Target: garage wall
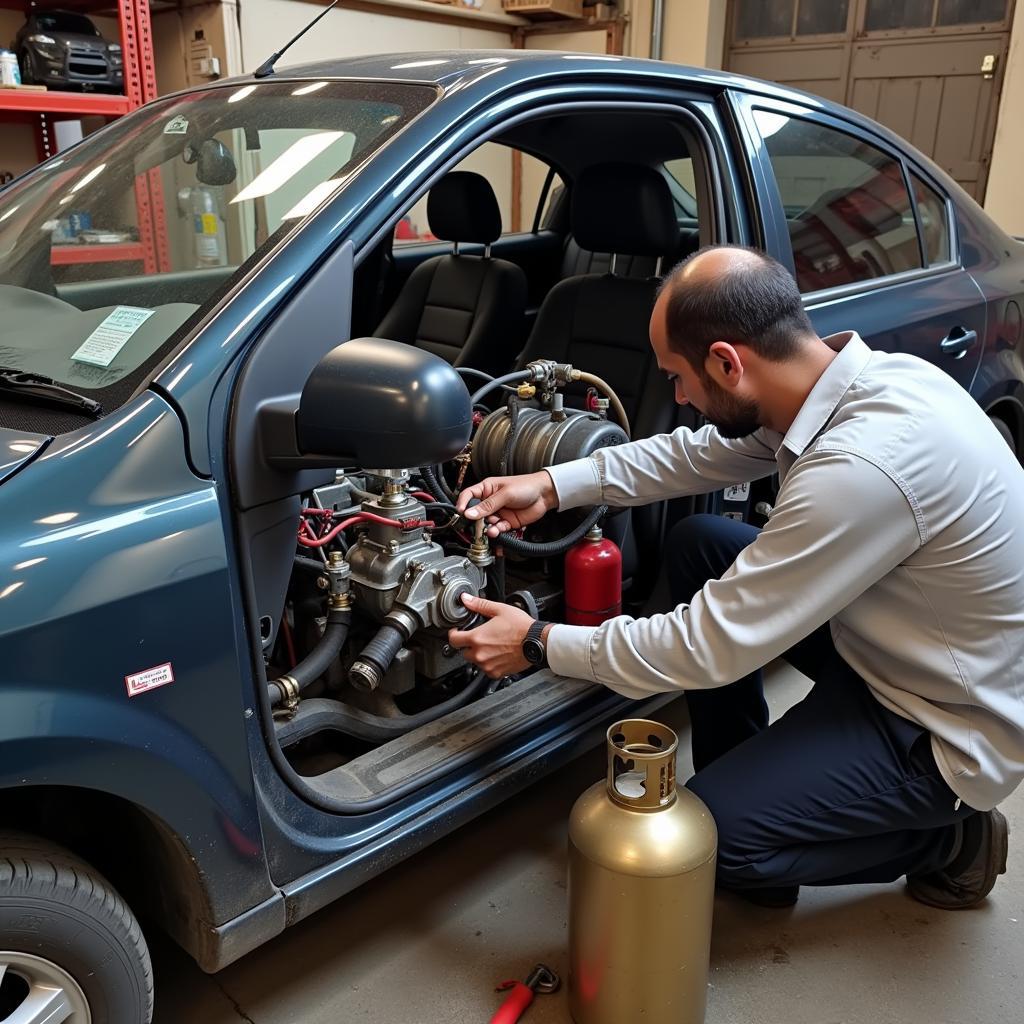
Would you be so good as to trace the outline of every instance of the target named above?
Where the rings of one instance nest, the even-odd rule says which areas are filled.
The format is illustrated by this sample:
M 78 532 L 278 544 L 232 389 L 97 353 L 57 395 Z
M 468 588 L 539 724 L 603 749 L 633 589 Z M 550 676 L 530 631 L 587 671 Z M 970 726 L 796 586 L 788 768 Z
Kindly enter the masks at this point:
M 481 48 L 508 48 L 511 44 L 510 33 L 497 29 L 468 24 L 464 27 L 417 20 L 407 17 L 335 9 L 280 60 L 279 67 L 321 59 L 348 57 L 378 53 Z M 319 6 L 297 0 L 248 0 L 241 5 L 241 39 L 243 71 L 252 71 L 319 12 Z
M 670 62 L 701 67 L 720 68 L 722 64 L 727 8 L 727 0 L 664 0 L 665 15 L 662 43 L 662 59 Z M 653 4 L 653 0 L 630 0 L 627 8 L 630 18 L 626 49 L 631 56 L 649 57 Z
M 1024 61 L 1024 0 L 1017 0 L 1010 38 L 1006 72 L 1004 79 L 992 155 L 992 162 L 985 200 L 985 209 L 1004 229 L 1015 235 L 1024 236 L 1024 205 L 1020 198 L 1020 175 L 1024 160 Z

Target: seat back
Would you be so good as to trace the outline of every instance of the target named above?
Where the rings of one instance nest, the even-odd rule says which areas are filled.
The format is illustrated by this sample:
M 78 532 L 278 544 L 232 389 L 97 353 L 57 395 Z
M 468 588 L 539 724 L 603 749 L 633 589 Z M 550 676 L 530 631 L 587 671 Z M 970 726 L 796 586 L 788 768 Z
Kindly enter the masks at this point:
M 507 261 L 491 258 L 488 247 L 501 235 L 501 214 L 492 189 L 487 180 L 474 172 L 454 171 L 445 176 L 428 194 L 427 215 L 431 231 L 437 238 L 454 243 L 453 254 L 431 258 L 417 266 L 375 332 L 376 336 L 404 342 L 430 351 L 457 366 L 465 365 L 496 373 L 507 367 L 521 343 L 527 298 L 527 281 L 521 268 Z M 459 243 L 485 244 L 483 256 L 459 254 Z
M 677 409 L 671 384 L 657 366 L 649 338 L 649 322 L 656 296 L 662 259 L 676 255 L 680 233 L 668 184 L 658 172 L 644 165 L 610 164 L 587 168 L 574 183 L 570 215 L 572 235 L 582 252 L 611 254 L 608 272 L 577 275 L 562 280 L 546 297 L 518 365 L 524 366 L 533 359 L 546 358 L 569 362 L 606 380 L 616 391 L 629 418 L 634 439 L 664 432 L 673 427 Z M 657 503 L 611 519 L 606 530 L 623 549 L 623 572 L 643 588 L 649 570 L 656 569 L 657 559 L 639 560 L 637 550 L 659 550 L 664 527 L 665 503 Z M 630 258 L 626 266 L 631 272 L 646 264 L 651 270 L 649 277 L 623 276 L 618 271 L 623 257 Z M 585 388 L 567 391 L 567 405 L 581 406 Z

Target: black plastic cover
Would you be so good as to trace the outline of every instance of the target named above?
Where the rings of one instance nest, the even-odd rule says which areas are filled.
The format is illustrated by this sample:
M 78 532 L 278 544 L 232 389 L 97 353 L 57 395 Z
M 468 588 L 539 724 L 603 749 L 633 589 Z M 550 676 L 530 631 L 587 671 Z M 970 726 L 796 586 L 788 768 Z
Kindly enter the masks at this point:
M 468 442 L 473 424 L 469 393 L 459 374 L 444 359 L 407 344 L 376 338 L 357 338 L 338 346 L 321 359 L 304 386 L 296 416 L 296 438 L 302 454 L 329 456 L 367 468 L 382 469 L 412 468 L 453 459 Z

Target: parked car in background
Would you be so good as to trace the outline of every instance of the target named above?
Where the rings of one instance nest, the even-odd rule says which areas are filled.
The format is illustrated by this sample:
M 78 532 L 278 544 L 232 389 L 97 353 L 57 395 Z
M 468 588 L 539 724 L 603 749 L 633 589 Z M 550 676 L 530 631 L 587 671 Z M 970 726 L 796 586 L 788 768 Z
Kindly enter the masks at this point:
M 82 13 L 56 10 L 37 10 L 29 13 L 25 23 L 18 32 L 12 48 L 16 52 L 23 84 L 43 84 L 51 88 L 94 90 L 122 92 L 124 83 L 121 43 L 106 40 L 90 19 Z
M 1006 467 L 1024 447 L 1024 246 L 1008 236 L 939 168 L 879 124 L 814 96 L 728 74 L 623 58 L 507 51 L 406 54 L 322 62 L 191 90 L 150 102 L 0 191 L 0 880 L 0 1019 L 51 1020 L 23 1009 L 64 999 L 74 1024 L 147 1024 L 152 1010 L 152 972 L 139 918 L 170 933 L 208 972 L 217 970 L 586 749 L 617 716 L 650 714 L 665 697 L 632 705 L 607 689 L 540 672 L 496 681 L 473 673 L 446 641 L 467 590 L 509 600 L 553 620 L 564 616 L 562 547 L 593 512 L 552 516 L 498 550 L 475 544 L 446 503 L 463 482 L 504 469 L 523 472 L 693 421 L 655 365 L 646 331 L 660 273 L 703 244 L 726 241 L 762 247 L 792 269 L 820 334 L 855 328 L 873 347 L 922 355 L 958 380 L 990 417 L 992 445 L 1006 444 Z M 651 599 L 666 527 L 693 511 L 719 510 L 761 524 L 771 500 L 748 488 L 641 509 L 606 520 L 623 551 L 626 609 L 637 612 Z M 58 228 L 72 214 L 92 232 L 85 261 Z M 939 448 L 959 425 L 937 419 L 930 440 Z

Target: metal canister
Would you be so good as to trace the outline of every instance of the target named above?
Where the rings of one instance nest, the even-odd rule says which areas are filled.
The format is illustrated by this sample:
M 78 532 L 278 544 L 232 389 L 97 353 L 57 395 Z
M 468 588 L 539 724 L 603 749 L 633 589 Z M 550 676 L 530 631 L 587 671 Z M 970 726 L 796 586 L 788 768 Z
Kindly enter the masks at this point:
M 717 830 L 707 807 L 689 791 L 676 787 L 675 763 L 678 741 L 674 732 L 658 722 L 636 719 L 617 722 L 607 731 L 608 777 L 590 788 L 576 801 L 569 823 L 569 879 L 570 1011 L 576 1024 L 621 1024 L 626 1021 L 642 1021 L 646 1024 L 702 1024 L 705 1014 L 717 846 Z

